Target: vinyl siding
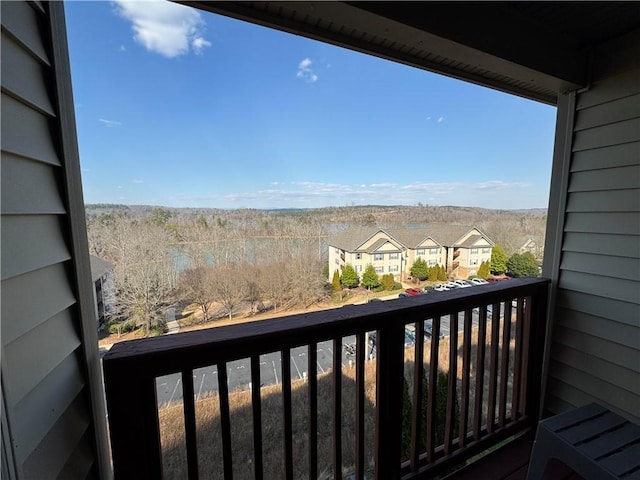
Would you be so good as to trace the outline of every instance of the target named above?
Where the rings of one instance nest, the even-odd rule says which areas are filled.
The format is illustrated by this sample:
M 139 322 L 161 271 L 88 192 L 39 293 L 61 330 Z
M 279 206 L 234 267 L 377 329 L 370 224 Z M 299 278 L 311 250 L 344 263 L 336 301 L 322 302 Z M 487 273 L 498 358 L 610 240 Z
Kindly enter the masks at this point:
M 640 35 L 636 32 L 627 37 L 624 49 L 617 40 L 595 52 L 592 85 L 577 96 L 567 191 L 562 254 L 559 265 L 557 302 L 550 355 L 546 408 L 555 413 L 593 401 L 600 403 L 640 423 L 640 65 L 637 54 Z
M 2 149 L 1 153 L 2 183 L 1 188 L 2 368 L 3 410 L 9 435 L 3 434 L 3 451 L 10 451 L 11 464 L 3 465 L 3 472 L 11 478 L 74 478 L 97 477 L 92 409 L 90 398 L 77 290 L 77 271 L 72 261 L 74 240 L 70 232 L 67 162 L 74 161 L 63 154 L 59 108 L 56 92 L 56 71 L 52 66 L 49 8 L 61 8 L 50 5 L 45 8 L 39 3 L 1 2 L 2 34 Z

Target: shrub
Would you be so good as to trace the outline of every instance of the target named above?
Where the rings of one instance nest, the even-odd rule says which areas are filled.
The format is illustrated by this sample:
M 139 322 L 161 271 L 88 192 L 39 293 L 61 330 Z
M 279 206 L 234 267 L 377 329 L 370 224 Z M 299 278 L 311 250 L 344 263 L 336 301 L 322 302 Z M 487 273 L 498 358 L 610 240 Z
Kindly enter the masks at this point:
M 395 281 L 393 274 L 386 274 L 382 276 L 381 280 L 383 288 L 388 291 L 394 290 L 396 282 Z
M 360 282 L 360 279 L 353 266 L 349 264 L 346 264 L 342 271 L 342 274 L 340 280 L 342 285 L 347 288 L 354 288 L 358 286 Z

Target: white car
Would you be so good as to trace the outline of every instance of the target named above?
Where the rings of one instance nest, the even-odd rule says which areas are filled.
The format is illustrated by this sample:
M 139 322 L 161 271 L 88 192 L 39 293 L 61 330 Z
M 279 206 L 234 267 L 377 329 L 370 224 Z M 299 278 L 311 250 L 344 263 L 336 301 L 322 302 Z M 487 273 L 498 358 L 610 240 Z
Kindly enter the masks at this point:
M 436 285 L 433 289 L 435 291 L 448 291 L 449 289 L 446 285 L 442 284 L 438 284 L 440 285 Z
M 484 285 L 489 283 L 485 280 L 481 278 L 474 278 L 470 280 L 471 283 L 475 285 Z
M 454 280 L 452 283 L 456 285 L 457 288 L 467 288 L 472 286 L 472 285 L 463 280 Z

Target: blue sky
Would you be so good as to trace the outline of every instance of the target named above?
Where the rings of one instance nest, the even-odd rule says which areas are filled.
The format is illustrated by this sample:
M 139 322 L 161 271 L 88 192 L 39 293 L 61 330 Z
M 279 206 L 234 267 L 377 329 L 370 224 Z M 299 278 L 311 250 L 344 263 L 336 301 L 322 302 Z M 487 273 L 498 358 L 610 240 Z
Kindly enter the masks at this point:
M 299 208 L 369 204 L 390 205 L 452 205 L 510 209 L 547 207 L 556 108 L 322 43 L 165 2 L 70 2 L 65 4 L 85 202 L 143 204 L 183 207 L 246 208 Z

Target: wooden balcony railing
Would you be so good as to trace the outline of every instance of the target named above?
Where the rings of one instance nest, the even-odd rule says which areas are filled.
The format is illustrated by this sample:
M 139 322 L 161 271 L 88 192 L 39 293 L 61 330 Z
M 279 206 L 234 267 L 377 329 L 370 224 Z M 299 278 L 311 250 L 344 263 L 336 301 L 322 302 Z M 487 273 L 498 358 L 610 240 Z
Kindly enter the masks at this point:
M 318 479 L 319 472 L 332 472 L 332 478 L 418 479 L 440 474 L 513 434 L 534 425 L 538 417 L 548 281 L 540 279 L 514 279 L 507 282 L 298 315 L 115 344 L 103 361 L 113 462 L 116 478 L 214 478 L 248 478 L 238 472 L 238 464 L 250 464 L 250 478 L 264 479 L 267 449 L 273 457 L 273 443 L 278 443 L 277 477 Z M 282 360 L 276 397 L 281 423 L 277 442 L 264 424 L 267 408 L 261 355 L 277 353 Z M 170 404 L 179 398 L 179 443 L 169 449 L 161 421 L 170 407 L 158 392 L 158 378 L 169 375 L 181 378 L 181 395 L 171 395 Z M 196 413 L 202 410 L 215 410 L 221 454 L 211 453 L 211 442 L 202 438 L 203 417 Z M 200 384 L 194 386 L 194 372 L 203 367 L 216 368 L 217 386 L 203 407 Z M 229 363 L 244 359 L 251 389 L 236 393 L 228 377 Z M 249 422 L 247 451 L 239 451 L 234 424 Z M 306 354 L 305 373 L 288 359 L 302 346 Z M 169 458 L 176 449 L 184 452 L 184 471 L 175 472 L 175 462 Z M 330 351 L 331 368 L 322 366 L 317 352 Z M 304 394 L 304 411 L 294 406 L 294 397 Z M 247 403 L 239 407 L 229 400 L 241 394 Z M 330 444 L 330 455 L 318 453 L 321 442 Z M 331 385 L 328 400 L 318 394 L 325 384 Z M 375 388 L 369 388 L 370 374 L 375 369 Z M 345 337 L 355 344 L 344 353 Z M 217 467 L 207 463 L 217 459 Z

